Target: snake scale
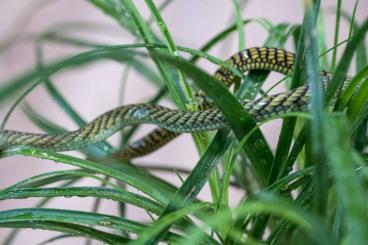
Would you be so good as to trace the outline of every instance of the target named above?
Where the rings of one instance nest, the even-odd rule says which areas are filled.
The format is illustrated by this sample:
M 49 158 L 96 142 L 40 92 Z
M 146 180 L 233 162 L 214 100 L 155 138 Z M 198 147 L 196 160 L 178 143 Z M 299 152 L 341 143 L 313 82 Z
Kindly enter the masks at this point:
M 161 127 L 145 137 L 117 153 L 120 158 L 129 159 L 150 153 L 181 133 L 190 133 L 217 130 L 227 126 L 226 120 L 220 110 L 214 106 L 195 112 L 171 109 L 157 105 L 147 104 L 134 104 L 116 108 L 101 115 L 80 129 L 59 135 L 30 133 L 7 130 L 0 131 L 0 150 L 15 146 L 26 146 L 57 151 L 66 151 L 82 148 L 105 139 L 125 126 L 144 123 L 157 125 Z M 307 84 L 292 90 L 251 101 L 243 101 L 242 104 L 246 110 L 255 120 L 259 122 L 291 112 L 306 111 L 309 101 L 309 88 Z M 252 70 L 259 70 L 274 71 L 286 74 L 292 73 L 294 62 L 294 54 L 281 49 L 261 47 L 256 47 L 239 52 L 230 57 L 226 62 L 241 72 L 246 72 Z M 215 78 L 229 88 L 236 78 L 232 72 L 224 67 L 220 67 L 215 73 Z M 321 71 L 324 89 L 332 77 L 329 73 Z M 198 93 L 200 103 L 204 104 L 206 99 L 203 93 Z M 350 81 L 346 79 L 340 87 L 338 93 L 342 91 Z

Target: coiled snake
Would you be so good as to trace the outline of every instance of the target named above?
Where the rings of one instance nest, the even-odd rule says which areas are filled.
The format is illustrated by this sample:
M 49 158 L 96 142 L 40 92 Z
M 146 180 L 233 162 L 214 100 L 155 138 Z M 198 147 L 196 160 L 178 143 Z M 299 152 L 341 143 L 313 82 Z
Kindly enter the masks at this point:
M 146 104 L 134 104 L 116 108 L 101 115 L 94 120 L 78 130 L 58 135 L 29 133 L 7 130 L 0 131 L 0 150 L 15 146 L 26 146 L 57 151 L 64 151 L 82 148 L 105 139 L 117 131 L 128 125 L 145 123 L 154 124 L 160 127 L 149 135 L 124 149 L 116 155 L 121 158 L 128 159 L 147 154 L 163 145 L 181 133 L 189 133 L 216 130 L 227 126 L 227 122 L 220 110 L 214 106 L 206 109 L 194 112 L 186 111 L 180 111 L 156 105 Z M 242 101 L 245 110 L 258 122 L 290 112 L 299 111 L 305 111 L 309 102 L 309 89 L 307 84 L 292 90 L 252 101 Z M 263 47 L 247 49 L 232 56 L 226 62 L 242 72 L 253 70 L 261 70 L 274 71 L 286 74 L 293 73 L 294 54 L 280 49 Z M 234 74 L 226 68 L 222 67 L 215 72 L 215 78 L 229 87 L 233 82 L 235 78 Z M 321 71 L 324 88 L 332 77 L 329 73 Z M 340 87 L 338 93 L 350 82 L 347 78 Z M 199 93 L 200 97 L 205 98 L 203 94 Z

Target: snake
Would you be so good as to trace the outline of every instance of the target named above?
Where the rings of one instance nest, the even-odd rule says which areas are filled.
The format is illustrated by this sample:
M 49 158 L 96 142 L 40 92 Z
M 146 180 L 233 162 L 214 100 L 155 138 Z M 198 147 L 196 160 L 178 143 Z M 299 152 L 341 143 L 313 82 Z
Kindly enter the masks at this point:
M 11 147 L 22 146 L 55 151 L 67 151 L 80 149 L 104 140 L 116 132 L 129 125 L 142 124 L 152 124 L 160 127 L 147 136 L 115 154 L 121 158 L 129 159 L 147 154 L 160 147 L 182 133 L 192 133 L 217 130 L 228 127 L 228 122 L 220 109 L 214 106 L 205 106 L 199 111 L 182 111 L 153 104 L 142 103 L 122 106 L 104 113 L 82 127 L 76 130 L 60 134 L 48 134 L 23 132 L 5 129 L 0 131 L 0 151 Z M 261 122 L 284 115 L 291 112 L 302 112 L 308 110 L 310 95 L 309 85 L 305 84 L 292 90 L 252 100 L 245 100 L 241 101 L 245 111 L 257 122 Z M 275 71 L 287 75 L 293 72 L 295 54 L 282 49 L 265 47 L 254 47 L 236 53 L 226 60 L 227 63 L 243 73 L 253 70 Z M 215 72 L 214 77 L 227 87 L 231 86 L 237 78 L 235 74 L 223 65 Z M 321 71 L 322 87 L 326 89 L 331 78 L 331 74 L 325 71 Z M 341 93 L 349 83 L 350 79 L 346 78 L 340 85 L 337 93 Z M 201 104 L 206 104 L 206 97 L 204 93 L 199 92 L 197 97 Z

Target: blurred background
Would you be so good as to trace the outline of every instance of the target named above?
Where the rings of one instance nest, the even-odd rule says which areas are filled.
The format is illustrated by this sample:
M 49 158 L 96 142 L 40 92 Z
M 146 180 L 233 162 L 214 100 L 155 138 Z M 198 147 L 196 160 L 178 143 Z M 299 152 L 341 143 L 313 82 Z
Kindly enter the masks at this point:
M 70 36 L 83 38 L 98 43 L 111 45 L 116 44 L 127 44 L 136 42 L 134 37 L 125 31 L 113 20 L 87 1 L 83 0 L 0 0 L 0 81 L 2 85 L 26 71 L 36 67 L 36 48 L 32 39 L 36 35 L 49 30 L 61 30 Z M 89 121 L 104 112 L 122 104 L 127 104 L 145 102 L 157 92 L 157 88 L 133 69 L 129 72 L 122 99 L 121 84 L 125 66 L 110 60 L 102 60 L 76 69 L 61 70 L 51 78 L 53 82 L 67 100 L 85 120 Z M 235 22 L 235 15 L 232 1 L 216 0 L 177 0 L 170 3 L 163 11 L 162 15 L 176 43 L 182 46 L 198 49 L 208 40 Z M 303 1 L 289 0 L 271 1 L 267 0 L 240 1 L 243 6 L 242 19 L 265 18 L 276 24 L 284 22 L 291 23 L 301 23 L 303 16 Z M 190 135 L 182 135 L 177 139 L 151 155 L 132 161 L 138 165 L 152 165 L 156 164 L 192 169 L 199 158 Z M 42 173 L 71 168 L 65 165 L 48 161 L 17 156 L 0 160 L 0 188 L 6 187 L 28 177 Z M 39 86 L 24 100 L 37 112 L 68 129 L 73 130 L 77 127 L 49 96 L 43 87 Z M 44 62 L 50 62 L 79 53 L 88 49 L 50 42 L 46 42 L 43 50 Z M 93 198 L 57 198 L 50 202 L 46 207 L 92 210 Z M 30 122 L 19 107 L 12 115 L 6 126 L 7 129 L 35 132 L 42 132 Z M 335 18 L 336 1 L 321 1 L 325 17 L 328 48 L 332 48 Z M 256 23 L 245 26 L 245 35 L 246 47 L 262 46 L 268 33 Z M 36 244 L 56 234 L 52 232 L 33 230 L 23 230 L 14 244 Z M 236 32 L 209 52 L 213 55 L 225 59 L 237 51 L 237 36 Z M 278 140 L 280 121 L 274 121 L 261 126 L 271 146 Z M 38 199 L 0 201 L 0 210 L 33 206 Z M 368 1 L 360 1 L 356 17 L 359 23 L 367 17 Z M 148 216 L 137 209 L 128 207 L 128 218 L 148 221 Z M 104 200 L 100 209 L 101 213 L 117 214 L 117 208 L 113 202 Z M 178 177 L 172 174 L 155 173 L 176 185 L 180 184 Z M 346 39 L 350 24 L 343 20 L 339 40 Z M 216 67 L 205 60 L 198 64 L 209 73 L 213 73 Z M 151 18 L 143 0 L 136 0 L 139 10 L 143 12 L 146 18 Z M 348 13 L 352 13 L 355 1 L 343 1 L 342 9 Z M 12 103 L 0 105 L 0 120 L 4 116 Z M 273 73 L 268 80 L 268 87 L 283 76 Z M 154 127 L 144 126 L 135 137 L 139 138 Z M 241 197 L 235 189 L 231 191 L 232 200 L 235 204 Z M 83 243 L 84 239 L 73 238 L 54 243 L 63 244 L 68 241 Z M 198 196 L 204 199 L 211 198 L 207 187 Z M 0 229 L 0 244 L 9 230 Z M 90 181 L 84 181 L 77 184 L 83 186 L 97 184 Z M 294 51 L 293 42 L 287 42 L 286 49 Z M 108 140 L 115 145 L 119 138 L 115 135 Z M 162 101 L 163 105 L 174 107 L 169 101 Z M 159 5 L 162 1 L 154 1 Z M 72 151 L 73 155 L 80 155 Z

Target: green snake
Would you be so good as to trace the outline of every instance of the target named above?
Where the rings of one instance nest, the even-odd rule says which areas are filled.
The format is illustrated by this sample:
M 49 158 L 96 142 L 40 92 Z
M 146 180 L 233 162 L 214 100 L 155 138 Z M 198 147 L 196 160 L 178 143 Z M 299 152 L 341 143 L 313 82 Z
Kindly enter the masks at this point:
M 57 151 L 68 151 L 82 148 L 105 139 L 125 126 L 136 124 L 153 124 L 160 127 L 146 137 L 117 153 L 120 158 L 129 159 L 147 154 L 163 145 L 181 133 L 190 133 L 217 130 L 228 126 L 226 119 L 218 108 L 211 107 L 198 111 L 181 111 L 151 104 L 134 104 L 116 108 L 101 115 L 80 129 L 62 134 L 40 134 L 6 130 L 0 131 L 0 150 L 16 146 L 25 146 Z M 242 104 L 247 112 L 258 122 L 259 122 L 291 112 L 306 111 L 309 103 L 309 88 L 307 84 L 292 90 L 274 95 L 257 99 L 253 101 L 243 101 Z M 239 52 L 230 57 L 226 62 L 240 71 L 245 72 L 252 70 L 276 71 L 285 74 L 293 73 L 294 54 L 278 48 L 255 47 Z M 236 78 L 233 72 L 221 66 L 215 73 L 215 78 L 229 88 Z M 329 73 L 322 71 L 323 87 L 326 87 L 331 78 Z M 342 91 L 350 81 L 346 79 L 340 87 L 338 93 Z M 203 93 L 198 93 L 203 105 L 206 99 Z

